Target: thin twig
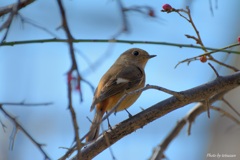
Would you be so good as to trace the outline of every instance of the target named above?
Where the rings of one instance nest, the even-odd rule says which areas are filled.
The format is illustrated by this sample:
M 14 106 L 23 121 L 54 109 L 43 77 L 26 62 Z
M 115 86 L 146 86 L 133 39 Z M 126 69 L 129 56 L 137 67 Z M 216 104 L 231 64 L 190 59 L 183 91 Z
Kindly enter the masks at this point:
M 118 107 L 128 96 L 139 93 L 140 92 L 150 89 L 155 89 L 169 94 L 174 96 L 179 99 L 183 99 L 184 98 L 184 94 L 183 96 L 180 92 L 176 92 L 162 87 L 154 85 L 151 85 L 147 84 L 146 86 L 137 90 L 127 93 L 119 99 L 119 100 L 113 108 L 109 111 L 108 112 L 102 119 L 102 121 L 103 121 L 109 117 L 110 115 L 116 111 Z
M 52 105 L 53 103 L 52 102 L 38 103 L 27 103 L 23 101 L 24 102 L 0 102 L 1 105 L 18 106 L 41 106 Z
M 1 44 L 1 43 L 5 41 L 9 32 L 10 27 L 12 23 L 14 17 L 18 12 L 20 1 L 21 0 L 17 0 L 19 1 L 15 3 L 17 4 L 12 6 L 14 7 L 11 8 L 11 13 L 10 13 L 8 18 L 2 25 L 1 27 L 0 25 L 0 32 L 4 29 L 6 29 L 6 31 L 4 35 L 3 36 L 2 40 L 0 42 L 0 46 Z
M 207 112 L 208 118 L 210 118 L 210 106 L 209 99 L 207 99 L 203 102 L 206 102 L 204 104 L 206 108 Z
M 57 39 L 58 38 L 60 38 L 58 36 L 46 28 L 42 26 L 37 24 L 37 23 L 30 19 L 25 17 L 19 13 L 18 16 L 19 16 L 22 23 L 26 23 L 35 27 L 44 31 L 52 36 Z
M 197 39 L 198 44 L 200 44 L 202 48 L 205 52 L 208 52 L 206 48 L 205 49 L 205 45 L 204 45 L 199 32 L 194 22 L 193 21 L 191 14 L 191 12 L 188 6 L 186 7 L 187 11 L 187 14 L 189 18 L 189 21 L 192 26 L 194 30 L 197 35 L 197 37 L 198 41 Z
M 10 137 L 10 143 L 9 147 L 12 151 L 14 147 L 14 145 L 15 140 L 18 130 L 19 132 L 19 128 L 16 126 L 15 126 L 12 131 L 12 133 Z M 15 120 L 17 119 L 15 118 L 14 118 Z
M 176 137 L 185 125 L 187 122 L 187 120 L 183 118 L 182 120 L 178 121 L 176 126 L 164 140 L 161 144 L 154 148 L 153 152 L 150 158 L 148 159 L 151 160 L 160 160 L 164 158 L 165 157 L 164 152 L 172 141 L 174 137 Z
M 6 130 L 7 126 L 3 123 L 1 119 L 0 120 L 0 121 L 3 131 L 6 132 Z
M 214 16 L 213 8 L 212 4 L 212 0 L 209 0 L 209 8 L 211 12 L 212 16 Z
M 37 142 L 26 130 L 16 119 L 17 118 L 15 118 L 3 108 L 2 104 L 0 104 L 0 109 L 4 114 L 9 119 L 13 122 L 16 128 L 16 129 L 20 129 L 31 141 L 33 144 L 37 146 L 37 147 L 41 152 L 44 156 L 44 159 L 49 160 L 50 160 L 50 158 L 46 152 L 44 151 L 43 147 L 44 145 Z
M 191 62 L 199 59 L 199 57 L 206 56 L 213 54 L 213 53 L 222 52 L 222 50 L 223 50 L 234 47 L 239 46 L 240 46 L 240 43 L 235 43 L 233 44 L 232 44 L 228 46 L 215 50 L 213 50 L 209 52 L 207 52 L 197 56 L 183 60 L 179 62 L 178 63 L 175 67 L 176 68 L 179 64 L 187 62 L 190 63 Z M 205 48 L 209 50 L 208 46 L 207 48 L 206 46 Z M 235 70 L 237 70 L 236 67 Z
M 191 24 L 197 36 L 197 37 L 185 34 L 187 35 L 184 35 L 188 38 L 190 38 L 196 41 L 197 44 L 199 44 L 204 52 L 208 54 L 204 54 L 204 55 L 209 57 L 208 59 L 215 62 L 219 64 L 235 71 L 238 71 L 238 69 L 234 67 L 221 62 L 217 60 L 211 55 L 213 53 L 209 52 L 208 53 L 207 47 L 206 49 L 205 45 L 204 45 L 199 32 L 194 22 L 193 21 L 191 14 L 191 12 L 188 6 L 187 5 L 186 10 L 180 9 L 173 9 L 169 11 L 162 11 L 164 12 L 168 12 L 168 13 L 172 12 L 176 12 L 177 13 Z M 186 62 L 189 64 L 190 64 L 190 62 L 199 59 L 197 58 L 203 56 L 201 55 L 198 56 L 190 58 L 184 60 L 179 62 L 175 67 L 175 68 L 180 64 Z M 186 13 L 188 17 L 182 15 L 180 12 Z M 235 44 L 235 45 L 229 46 L 231 47 L 240 45 Z M 219 50 L 214 51 L 214 53 L 221 50 L 222 49 L 217 49 Z M 228 47 L 223 47 L 226 48 Z
M 80 82 L 81 78 L 80 74 L 78 70 L 77 63 L 75 57 L 73 45 L 73 37 L 68 26 L 67 20 L 64 7 L 61 0 L 58 0 L 58 6 L 60 11 L 62 22 L 62 26 L 67 36 L 67 41 L 69 46 L 69 50 L 71 58 L 72 64 L 70 71 L 69 70 L 68 75 L 72 75 L 72 72 L 76 70 L 77 71 L 78 83 L 81 83 Z M 74 127 L 75 139 L 77 146 L 77 150 L 78 154 L 77 155 L 78 159 L 80 159 L 81 155 L 80 151 L 83 145 L 82 144 L 80 141 L 79 134 L 79 129 L 77 121 L 76 114 L 73 107 L 72 100 L 72 94 L 71 81 L 68 81 L 68 97 L 69 103 L 68 107 L 69 107 L 73 124 Z M 82 94 L 81 96 L 80 94 L 80 98 L 82 98 Z M 81 92 L 79 93 L 81 94 Z
M 111 147 L 111 145 L 108 138 L 107 134 L 108 133 L 104 134 L 105 139 L 109 149 L 111 157 L 112 157 L 112 160 L 116 160 L 116 158 L 113 151 Z M 100 125 L 102 130 L 104 130 L 103 125 Z
M 223 50 L 234 47 L 239 46 L 240 46 L 240 43 L 236 43 L 232 44 L 222 48 L 208 52 L 205 53 L 199 56 L 199 57 L 205 55 L 209 55 L 213 53 L 219 52 L 223 52 L 221 51 Z M 209 49 L 207 46 L 206 49 Z
M 228 102 L 223 96 L 222 100 L 225 104 L 226 103 L 227 106 L 231 109 L 240 117 L 240 113 Z
M 219 75 L 217 71 L 211 63 L 208 63 L 208 64 L 213 70 L 217 77 L 219 77 Z
M 240 125 L 240 121 L 231 114 L 230 113 L 226 111 L 221 108 L 213 106 L 211 106 L 211 110 L 212 109 L 221 113 L 225 116 L 232 120 L 233 121 L 237 124 Z
M 114 39 L 120 35 L 120 34 L 124 32 L 128 32 L 129 30 L 127 17 L 125 13 L 124 7 L 121 1 L 122 0 L 118 0 L 116 1 L 120 9 L 121 16 L 122 22 L 122 27 L 116 34 L 112 36 L 112 39 Z
M 237 68 L 230 65 L 224 63 L 220 61 L 219 61 L 212 57 L 213 58 L 210 58 L 208 59 L 220 65 L 230 69 L 236 72 L 240 70 L 238 69 Z
M 202 49 L 201 46 L 190 44 L 184 44 L 167 42 L 149 41 L 144 41 L 126 40 L 121 40 L 113 39 L 115 40 L 109 39 L 75 39 L 71 42 L 76 43 L 87 43 L 91 42 L 98 43 L 117 43 L 136 44 L 146 44 L 161 45 L 177 47 L 182 48 L 189 48 Z M 55 39 L 47 39 L 29 40 L 15 41 L 3 42 L 0 46 L 8 46 L 21 45 L 39 43 L 57 43 L 68 42 L 68 39 L 57 39 L 53 38 Z M 239 51 L 235 51 L 223 49 L 221 49 L 221 51 L 222 52 L 229 53 L 240 54 L 240 52 Z M 209 47 L 205 47 L 206 49 L 214 51 L 214 53 L 220 50 L 220 49 L 216 48 Z M 234 47 L 240 45 L 240 44 L 235 44 L 237 45 L 231 46 Z
M 21 9 L 29 5 L 35 1 L 37 0 L 21 0 L 17 2 L 7 6 L 1 7 L 0 8 L 0 17 L 8 13 L 12 12 L 13 8 L 15 8 L 17 5 L 19 9 Z
M 205 46 L 204 45 L 199 32 L 194 22 L 193 21 L 191 14 L 191 12 L 188 6 L 187 5 L 186 10 L 182 9 L 177 9 L 173 8 L 170 10 L 162 10 L 162 12 L 166 12 L 168 13 L 175 12 L 185 19 L 185 20 L 191 24 L 197 36 L 197 37 L 185 34 L 187 35 L 184 35 L 188 38 L 194 39 L 196 42 L 196 44 L 199 44 L 204 52 L 208 52 Z M 187 14 L 187 18 L 185 15 L 181 14 L 182 11 L 185 14 Z

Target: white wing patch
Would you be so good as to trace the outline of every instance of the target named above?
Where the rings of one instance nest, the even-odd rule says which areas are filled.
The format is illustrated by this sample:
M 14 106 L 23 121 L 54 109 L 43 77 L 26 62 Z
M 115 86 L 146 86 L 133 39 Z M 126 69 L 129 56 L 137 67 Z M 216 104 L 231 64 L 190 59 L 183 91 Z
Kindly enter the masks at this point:
M 127 79 L 121 78 L 117 78 L 116 83 L 118 84 L 122 83 L 126 83 L 130 81 Z

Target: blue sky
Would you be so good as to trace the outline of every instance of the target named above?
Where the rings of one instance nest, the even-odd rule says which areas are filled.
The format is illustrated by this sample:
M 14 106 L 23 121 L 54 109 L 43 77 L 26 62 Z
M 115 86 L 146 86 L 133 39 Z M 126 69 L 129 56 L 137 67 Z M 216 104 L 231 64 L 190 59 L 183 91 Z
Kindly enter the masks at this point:
M 54 104 L 49 106 L 35 107 L 8 106 L 4 108 L 19 119 L 21 123 L 38 142 L 48 144 L 44 148 L 51 158 L 57 159 L 66 151 L 58 147 L 69 147 L 74 137 L 69 111 L 67 109 L 66 74 L 70 66 L 70 58 L 67 43 L 41 43 L 32 44 L 0 47 L 0 102 L 19 102 L 24 101 L 30 103 L 53 102 Z M 142 44 L 76 43 L 75 47 L 78 64 L 83 77 L 96 87 L 101 77 L 123 51 L 133 47 L 138 47 L 158 56 L 149 61 L 146 67 L 147 83 L 164 87 L 176 91 L 184 90 L 205 83 L 214 78 L 213 72 L 207 64 L 196 61 L 189 65 L 183 64 L 174 69 L 175 65 L 182 60 L 203 53 L 201 50 L 160 45 Z M 125 7 L 136 5 L 150 5 L 154 10 L 158 18 L 152 18 L 133 12 L 127 14 L 130 32 L 121 34 L 117 39 L 132 40 L 157 41 L 184 44 L 196 44 L 193 40 L 185 38 L 185 34 L 196 35 L 189 23 L 175 13 L 169 14 L 160 12 L 163 3 L 168 3 L 177 8 L 185 8 L 183 1 L 164 0 L 153 0 L 151 1 L 122 1 Z M 108 39 L 122 28 L 122 24 L 117 4 L 113 1 L 64 1 L 71 30 L 76 39 Z M 195 23 L 200 32 L 203 41 L 206 46 L 220 48 L 234 43 L 239 34 L 239 21 L 236 17 L 239 12 L 239 1 L 235 0 L 229 1 L 217 1 L 218 9 L 214 8 L 214 17 L 210 12 L 209 1 L 202 1 L 198 0 L 191 4 L 192 16 Z M 163 140 L 179 120 L 187 114 L 194 104 L 175 111 L 153 122 L 124 138 L 111 147 L 117 160 L 134 159 L 146 159 L 150 157 L 153 148 Z M 206 114 L 200 115 L 192 127 L 192 136 L 187 136 L 186 126 L 180 134 L 170 145 L 165 154 L 170 159 L 205 159 L 209 141 L 212 135 L 209 130 L 215 117 L 220 115 L 212 112 L 212 118 L 208 119 Z M 56 1 L 45 2 L 37 1 L 30 6 L 20 11 L 22 15 L 35 23 L 48 29 L 60 38 L 65 38 L 64 32 L 56 29 L 61 23 Z M 5 133 L 0 127 L 1 138 L 0 155 L 12 159 L 42 159 L 42 155 L 21 132 L 17 134 L 13 151 L 9 149 L 9 137 L 12 131 L 12 125 L 1 112 L 0 118 L 8 127 Z M 93 95 L 89 86 L 83 82 L 82 87 L 84 101 L 80 103 L 79 94 L 74 92 L 73 100 L 80 128 L 80 137 L 88 131 L 90 123 L 85 117 L 92 118 L 94 113 L 89 111 Z M 54 38 L 51 35 L 28 24 L 22 25 L 19 19 L 15 19 L 8 36 L 7 41 Z M 152 89 L 144 92 L 134 105 L 128 108 L 132 115 L 141 111 L 140 107 L 146 108 L 170 96 L 164 93 Z M 112 125 L 128 118 L 127 112 L 121 112 L 110 117 Z M 109 149 L 99 155 L 93 160 L 111 159 Z M 223 53 L 217 53 L 216 57 L 220 60 L 230 62 L 232 58 Z M 88 66 L 95 63 L 103 54 L 106 54 L 97 67 Z M 0 7 L 5 5 L 6 1 L 0 0 Z M 213 65 L 221 72 L 223 68 Z M 217 2 L 212 1 L 214 7 Z M 104 129 L 108 125 L 104 123 Z

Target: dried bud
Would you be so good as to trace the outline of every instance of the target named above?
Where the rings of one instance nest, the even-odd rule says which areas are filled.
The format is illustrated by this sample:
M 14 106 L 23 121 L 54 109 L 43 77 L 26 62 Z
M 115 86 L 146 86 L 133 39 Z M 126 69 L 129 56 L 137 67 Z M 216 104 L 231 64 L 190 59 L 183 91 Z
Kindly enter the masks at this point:
M 78 83 L 75 87 L 76 92 L 77 91 L 80 91 L 81 88 L 79 84 Z
M 204 63 L 208 60 L 207 59 L 206 55 L 204 55 L 200 57 L 200 61 L 203 63 Z
M 162 7 L 164 11 L 171 11 L 172 10 L 172 6 L 168 4 L 164 4 Z
M 74 76 L 73 78 L 71 72 L 68 72 L 67 77 L 67 79 L 68 83 L 72 83 L 71 82 L 74 78 Z
M 149 16 L 152 17 L 156 17 L 155 14 L 154 10 L 150 9 L 148 13 Z

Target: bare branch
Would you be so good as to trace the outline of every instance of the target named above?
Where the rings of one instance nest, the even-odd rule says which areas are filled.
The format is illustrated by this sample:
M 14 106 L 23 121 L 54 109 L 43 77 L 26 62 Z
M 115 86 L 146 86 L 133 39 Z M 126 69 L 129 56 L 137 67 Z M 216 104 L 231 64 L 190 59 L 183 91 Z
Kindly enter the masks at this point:
M 122 0 L 118 0 L 115 2 L 117 2 L 120 9 L 122 21 L 122 27 L 120 31 L 115 34 L 112 38 L 113 39 L 114 39 L 120 35 L 121 33 L 125 32 L 129 32 L 129 28 L 128 25 L 129 27 L 127 17 L 125 13 L 124 7 L 121 1 Z
M 110 130 L 107 131 L 102 135 L 93 143 L 88 144 L 85 148 L 83 148 L 81 152 L 84 159 L 90 159 L 94 157 L 108 147 L 106 142 L 104 136 L 108 136 L 109 142 L 111 145 L 120 139 L 127 135 L 151 122 L 156 119 L 161 117 L 174 110 L 182 107 L 190 103 L 204 100 L 208 98 L 221 93 L 226 92 L 240 85 L 240 72 L 227 76 L 223 76 L 219 77 L 213 81 L 185 91 L 182 91 L 181 94 L 184 95 L 184 99 L 178 99 L 177 97 L 173 96 L 152 106 L 147 109 L 128 119 L 115 126 Z
M 220 65 L 230 69 L 236 72 L 240 70 L 238 69 L 237 68 L 232 66 L 219 61 L 212 57 L 208 59 L 210 60 L 217 63 L 217 64 L 221 64 Z
M 44 31 L 53 37 L 57 39 L 58 37 L 58 36 L 46 28 L 37 24 L 37 23 L 32 20 L 28 18 L 27 18 L 19 13 L 18 16 L 19 16 L 22 23 L 26 23 L 35 27 Z
M 212 16 L 214 16 L 214 13 L 212 4 L 212 0 L 209 0 L 209 8 L 211 12 Z
M 196 39 L 197 44 L 200 44 L 202 48 L 206 53 L 207 51 L 208 50 L 204 47 L 206 46 L 204 45 L 198 30 L 194 22 L 193 21 L 189 7 L 187 5 L 186 10 L 187 8 L 187 14 L 189 18 L 189 21 L 192 26 L 194 30 L 197 35 L 197 41 Z
M 6 31 L 4 35 L 3 36 L 2 40 L 0 41 L 0 45 L 4 40 L 5 42 L 5 40 L 7 37 L 11 24 L 15 15 L 17 14 L 20 2 L 19 0 L 18 1 L 14 6 L 15 7 L 11 8 L 11 12 L 9 16 L 8 15 L 8 19 L 1 25 L 3 26 L 0 26 L 0 32 L 4 29 L 6 29 Z
M 233 121 L 237 124 L 240 125 L 240 121 L 231 114 L 228 112 L 220 108 L 213 106 L 211 106 L 211 110 L 212 109 L 221 113 L 225 116 L 232 120 Z
M 0 17 L 8 13 L 12 12 L 13 9 L 17 7 L 20 9 L 21 9 L 27 6 L 28 5 L 29 5 L 35 1 L 36 0 L 20 0 L 20 1 L 7 6 L 1 7 L 0 10 Z
M 206 52 L 198 57 L 205 55 L 211 55 L 212 53 L 221 52 L 226 49 L 227 49 L 238 46 L 240 45 L 240 43 L 236 43 L 232 44 L 222 48 L 208 52 Z M 207 47 L 205 48 L 209 50 L 209 48 Z
M 209 99 L 207 99 L 204 101 L 204 105 L 207 111 L 207 115 L 209 119 L 210 117 L 210 106 Z
M 226 103 L 227 106 L 231 109 L 240 117 L 240 113 L 228 102 L 223 96 L 222 100 L 225 104 Z
M 153 152 L 150 158 L 148 159 L 151 160 L 160 160 L 164 158 L 165 157 L 164 152 L 167 148 L 168 146 L 172 141 L 179 133 L 185 125 L 187 123 L 187 119 L 183 118 L 182 120 L 178 121 L 176 126 L 164 140 L 161 144 L 154 148 Z
M 136 94 L 140 92 L 145 91 L 149 89 L 154 89 L 165 92 L 166 93 L 173 95 L 177 98 L 179 99 L 183 99 L 184 97 L 181 93 L 173 91 L 170 90 L 165 88 L 153 85 L 149 85 L 147 84 L 146 86 L 137 90 L 127 93 L 122 97 L 121 97 L 117 103 L 111 110 L 107 112 L 105 116 L 103 117 L 101 122 L 100 122 L 101 124 L 104 120 L 108 119 L 108 118 L 111 114 L 115 112 L 119 105 L 129 96 L 133 94 Z M 76 145 L 74 146 L 70 149 L 68 151 L 65 155 L 60 158 L 61 159 L 66 159 L 71 154 L 75 151 L 76 147 Z M 90 132 L 90 131 L 84 135 L 81 139 L 82 142 L 86 137 L 87 137 Z
M 115 40 L 109 39 L 75 39 L 71 42 L 76 43 L 87 43 L 91 42 L 98 43 L 117 43 L 136 44 L 144 44 L 163 45 L 176 47 L 183 48 L 189 48 L 202 49 L 200 46 L 191 44 L 183 44 L 167 42 L 149 41 L 144 41 L 126 40 L 121 40 L 113 39 Z M 55 39 L 46 39 L 32 40 L 14 41 L 6 42 L 2 42 L 2 44 L 0 44 L 0 46 L 10 46 L 27 44 L 40 43 L 57 43 L 68 42 L 68 39 L 57 39 L 53 38 Z M 240 54 L 240 51 L 229 50 L 225 50 L 232 47 L 240 46 L 239 42 L 238 44 L 233 44 L 233 46 L 228 46 L 220 49 L 216 48 L 209 47 L 205 47 L 206 49 L 214 51 L 211 53 L 212 52 L 208 52 L 205 54 L 210 54 L 215 53 L 219 51 L 223 52 L 228 53 Z M 200 55 L 201 56 L 196 56 L 198 57 L 202 56 Z
M 240 43 L 234 43 L 236 44 L 232 44 L 228 46 L 215 50 L 213 50 L 209 52 L 207 52 L 197 56 L 183 60 L 179 62 L 178 63 L 175 67 L 176 68 L 179 64 L 187 62 L 188 64 L 193 61 L 197 60 L 201 57 L 203 56 L 207 56 L 213 54 L 213 53 L 222 52 L 222 50 L 224 50 L 230 48 L 235 47 L 240 45 Z M 232 67 L 231 69 L 235 71 L 238 71 L 238 69 L 234 67 L 230 66 Z M 205 48 L 209 50 L 209 47 L 205 47 Z M 211 58 L 210 59 L 211 61 Z
M 118 107 L 122 102 L 127 97 L 131 95 L 136 94 L 143 91 L 150 89 L 155 89 L 161 91 L 162 91 L 169 94 L 174 96 L 179 99 L 183 99 L 184 97 L 181 93 L 173 91 L 170 90 L 165 88 L 153 85 L 151 85 L 147 84 L 146 86 L 137 90 L 127 93 L 123 96 L 122 96 L 114 107 L 102 118 L 102 122 L 103 121 L 109 117 L 112 113 L 116 111 Z
M 80 97 L 82 101 L 82 94 L 80 86 L 80 80 L 82 79 L 78 70 L 77 64 L 74 51 L 73 44 L 73 37 L 68 26 L 67 20 L 64 7 L 61 0 L 58 0 L 58 6 L 60 11 L 62 22 L 62 26 L 67 36 L 68 41 L 67 41 L 69 46 L 69 50 L 71 58 L 72 64 L 70 71 L 68 73 L 68 77 L 69 77 L 71 77 L 73 72 L 73 71 L 77 71 L 78 87 L 79 87 Z M 78 160 L 80 157 L 80 151 L 83 145 L 82 144 L 80 141 L 79 134 L 79 129 L 78 125 L 75 111 L 73 107 L 72 100 L 72 93 L 71 80 L 68 79 L 68 93 L 69 107 L 73 124 L 74 127 L 75 139 L 77 145 L 77 149 L 78 155 L 77 153 Z
M 154 151 L 150 159 L 151 160 L 160 160 L 164 155 L 165 150 L 166 150 L 169 145 L 173 140 L 180 132 L 186 124 L 188 121 L 188 129 L 187 131 L 189 136 L 191 133 L 191 127 L 193 122 L 194 122 L 198 115 L 199 115 L 209 109 L 207 108 L 206 108 L 205 104 L 201 102 L 199 102 L 186 116 L 179 121 L 173 129 L 164 140 L 164 141 L 160 143 L 157 147 L 155 147 Z M 220 112 L 234 121 L 238 124 L 240 124 L 239 121 L 230 114 L 221 109 L 211 106 L 208 107 L 219 112 Z M 209 104 L 211 104 L 218 100 L 221 100 L 224 95 L 225 93 L 226 95 L 226 91 L 225 91 L 216 95 L 209 99 Z
M 186 10 L 182 9 L 178 9 L 172 8 L 172 9 L 168 11 L 169 10 L 165 11 L 167 10 L 162 10 L 162 12 L 166 12 L 168 13 L 175 12 L 177 13 L 187 21 L 190 23 L 194 30 L 197 36 L 197 37 L 185 34 L 187 35 L 184 35 L 188 38 L 194 39 L 196 42 L 196 44 L 199 44 L 204 52 L 208 52 L 205 46 L 206 45 L 204 45 L 199 32 L 194 22 L 193 21 L 191 14 L 191 12 L 188 6 L 187 5 Z M 187 14 L 187 17 L 181 14 L 182 11 L 183 13 Z
M 168 13 L 175 12 L 177 13 L 191 24 L 197 36 L 197 37 L 190 35 L 185 34 L 186 37 L 189 38 L 190 38 L 196 41 L 196 44 L 199 44 L 204 52 L 209 54 L 203 54 L 206 56 L 206 55 L 210 58 L 208 59 L 211 60 L 219 64 L 235 71 L 239 71 L 235 67 L 228 65 L 217 60 L 207 51 L 207 49 L 203 43 L 202 39 L 201 38 L 200 34 L 194 22 L 193 21 L 191 14 L 191 12 L 188 6 L 187 5 L 186 10 L 182 9 L 178 9 L 172 8 L 172 9 L 168 11 L 164 10 L 162 10 L 162 12 L 166 12 Z M 192 57 L 194 58 L 189 58 L 178 63 L 175 67 L 175 68 L 180 64 L 186 62 L 189 64 L 190 64 L 190 62 L 199 59 L 197 58 L 202 56 L 201 54 L 200 56 Z M 181 12 L 186 13 L 188 17 L 182 15 Z
M 217 77 L 219 77 L 219 75 L 215 68 L 214 67 L 211 63 L 208 63 L 208 64 L 213 70 Z
M 37 146 L 37 147 L 41 152 L 44 155 L 44 159 L 49 160 L 50 160 L 50 158 L 46 152 L 45 152 L 43 148 L 43 144 L 38 143 L 26 130 L 16 119 L 17 118 L 15 118 L 3 108 L 2 104 L 0 104 L 0 109 L 7 117 L 9 119 L 13 122 L 17 130 L 19 129 L 30 139 L 33 144 Z M 13 140 L 12 142 L 12 147 L 13 145 Z M 14 131 L 13 134 L 15 134 Z
M 0 104 L 4 105 L 8 105 L 21 106 L 43 106 L 52 105 L 53 103 L 52 102 L 38 103 L 27 103 L 23 101 L 24 102 L 18 102 L 20 103 L 16 102 L 15 103 L 13 102 L 0 102 Z
M 110 152 L 112 159 L 112 160 L 116 160 L 115 156 L 114 155 L 113 151 L 111 147 L 111 145 L 107 136 L 104 137 L 106 142 L 108 146 L 108 148 Z M 103 127 L 103 125 L 101 125 L 102 130 L 104 130 Z
M 19 132 L 19 129 L 16 125 L 12 131 L 12 133 L 10 139 L 10 147 L 9 147 L 12 151 L 14 147 L 14 145 L 15 140 L 18 130 Z M 17 119 L 15 118 L 14 118 L 15 120 Z
M 7 126 L 3 123 L 1 119 L 0 120 L 0 121 L 3 131 L 6 132 L 6 130 Z

